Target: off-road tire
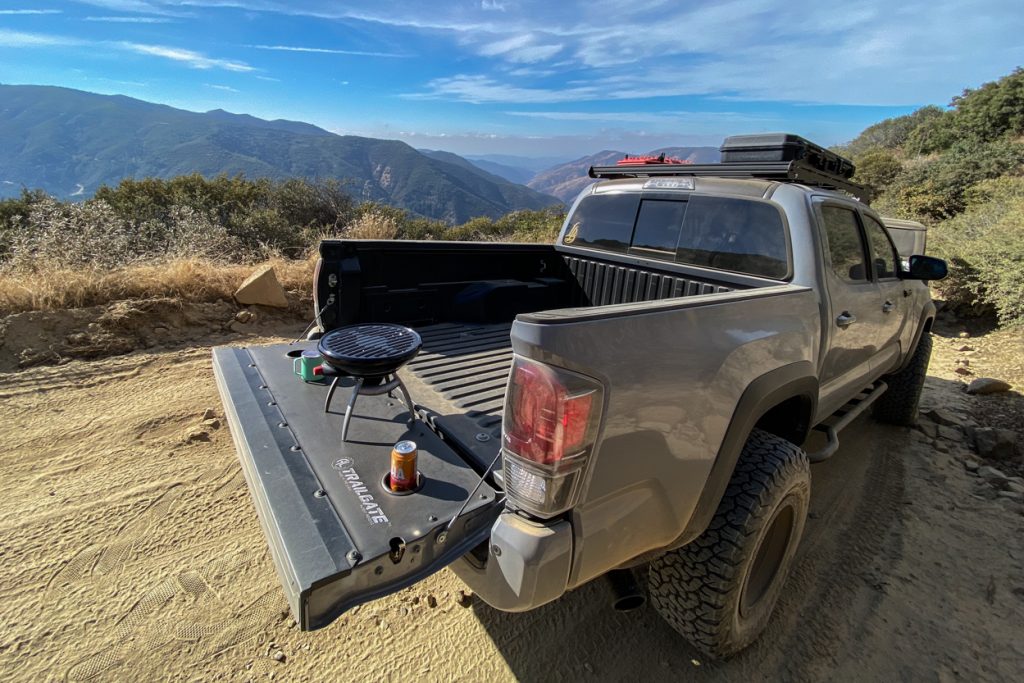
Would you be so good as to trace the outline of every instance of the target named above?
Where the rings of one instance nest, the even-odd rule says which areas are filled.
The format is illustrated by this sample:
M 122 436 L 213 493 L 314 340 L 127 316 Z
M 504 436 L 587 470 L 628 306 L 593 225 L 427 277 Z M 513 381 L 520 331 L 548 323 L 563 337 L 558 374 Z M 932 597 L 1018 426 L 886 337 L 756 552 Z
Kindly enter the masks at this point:
M 801 448 L 775 435 L 755 429 L 746 443 L 720 505 L 707 530 L 695 540 L 650 562 L 648 585 L 651 602 L 660 615 L 694 646 L 713 658 L 729 656 L 749 645 L 765 628 L 788 575 L 805 524 L 810 498 L 810 476 L 808 456 Z
M 883 378 L 888 386 L 887 391 L 877 399 L 873 406 L 873 416 L 879 421 L 895 425 L 910 426 L 916 424 L 920 397 L 925 379 L 932 349 L 932 338 L 929 332 L 923 332 L 910 363 L 904 369 Z

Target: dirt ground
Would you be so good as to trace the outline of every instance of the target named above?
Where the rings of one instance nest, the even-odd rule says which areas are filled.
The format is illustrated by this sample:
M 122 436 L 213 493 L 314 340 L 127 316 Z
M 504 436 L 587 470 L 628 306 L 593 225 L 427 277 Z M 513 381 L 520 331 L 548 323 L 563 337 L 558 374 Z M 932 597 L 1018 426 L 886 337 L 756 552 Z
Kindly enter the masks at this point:
M 1020 680 L 1024 672 L 1024 521 L 1020 502 L 996 495 L 963 466 L 973 456 L 961 435 L 934 442 L 919 431 L 883 426 L 863 417 L 842 435 L 842 449 L 833 459 L 813 468 L 813 504 L 797 565 L 766 634 L 753 646 L 728 662 L 708 662 L 690 648 L 648 607 L 624 615 L 610 609 L 610 590 L 598 581 L 528 614 L 504 614 L 474 598 L 460 602 L 461 581 L 446 570 L 405 591 L 352 611 L 324 630 L 302 634 L 289 616 L 223 418 L 210 366 L 210 344 L 261 341 L 298 327 L 253 327 L 257 336 L 223 330 L 148 341 L 135 353 L 32 367 L 0 374 L 3 449 L 0 464 L 0 680 L 370 680 L 400 678 L 451 680 L 671 679 L 676 680 Z M 965 341 L 950 326 L 940 329 L 922 408 L 942 406 L 980 425 L 990 416 L 1020 431 L 1024 416 L 1020 393 L 975 398 L 962 393 L 963 377 L 955 372 Z M 977 374 L 999 370 L 1021 387 L 1021 335 L 998 333 L 966 340 L 974 346 L 969 368 Z M 48 349 L 43 322 L 9 321 L 5 355 L 24 345 L 30 329 L 36 349 Z

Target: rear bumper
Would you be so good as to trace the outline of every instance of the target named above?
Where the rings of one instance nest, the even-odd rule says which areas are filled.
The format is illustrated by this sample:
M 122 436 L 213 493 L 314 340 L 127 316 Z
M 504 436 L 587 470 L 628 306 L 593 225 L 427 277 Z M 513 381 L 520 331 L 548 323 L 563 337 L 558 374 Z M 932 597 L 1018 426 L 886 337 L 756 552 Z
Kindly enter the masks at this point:
M 480 479 L 475 471 L 419 420 L 410 426 L 402 404 L 384 397 L 360 397 L 347 443 L 340 441 L 341 415 L 322 410 L 326 387 L 307 385 L 292 375 L 287 345 L 248 348 L 216 348 L 213 355 L 215 375 L 246 481 L 292 612 L 303 631 L 323 627 L 349 608 L 399 590 L 443 568 L 486 539 L 501 505 L 496 491 L 484 482 L 444 537 L 441 533 Z M 419 469 L 425 478 L 423 488 L 413 495 L 395 496 L 386 491 L 381 481 L 390 464 L 390 446 L 402 439 L 412 439 L 419 445 Z M 348 391 L 339 388 L 337 403 L 344 407 Z
M 549 524 L 533 523 L 512 512 L 505 512 L 498 517 L 491 529 L 486 561 L 482 566 L 472 555 L 461 558 L 450 567 L 477 595 L 491 606 L 504 611 L 517 612 L 529 610 L 557 599 L 566 591 L 572 559 L 572 527 L 564 520 Z

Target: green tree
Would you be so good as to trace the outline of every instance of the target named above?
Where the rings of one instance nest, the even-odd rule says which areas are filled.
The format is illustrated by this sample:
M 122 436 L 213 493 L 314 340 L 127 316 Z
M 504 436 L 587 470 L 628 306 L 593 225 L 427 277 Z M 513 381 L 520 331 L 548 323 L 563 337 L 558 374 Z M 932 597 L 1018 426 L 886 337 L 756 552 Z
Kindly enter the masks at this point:
M 908 115 L 886 119 L 865 129 L 853 140 L 842 148 L 843 153 L 855 157 L 877 148 L 894 150 L 903 146 L 912 132 L 917 128 L 930 122 L 943 118 L 946 113 L 942 108 L 931 105 L 920 108 Z

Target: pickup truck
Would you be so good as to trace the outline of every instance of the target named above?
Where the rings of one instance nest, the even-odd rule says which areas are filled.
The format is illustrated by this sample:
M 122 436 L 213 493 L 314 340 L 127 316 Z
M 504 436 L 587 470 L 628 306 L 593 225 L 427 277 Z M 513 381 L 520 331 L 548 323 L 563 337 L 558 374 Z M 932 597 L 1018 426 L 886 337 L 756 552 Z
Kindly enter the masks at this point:
M 728 164 L 620 166 L 590 169 L 597 181 L 575 200 L 555 244 L 326 240 L 319 246 L 311 342 L 213 350 L 216 378 L 250 492 L 293 614 L 303 630 L 321 628 L 354 606 L 397 592 L 448 565 L 484 602 L 501 611 L 532 610 L 602 576 L 609 576 L 616 605 L 636 608 L 646 599 L 677 631 L 709 656 L 727 656 L 745 647 L 764 629 L 786 580 L 807 517 L 811 464 L 835 453 L 840 430 L 868 408 L 887 423 L 913 424 L 930 353 L 934 310 L 925 281 L 945 276 L 944 262 L 914 254 L 905 269 L 878 215 L 852 195 L 864 194 L 845 177 L 806 157 L 748 161 L 734 153 Z M 342 407 L 356 380 L 302 381 L 292 366 L 324 333 L 370 323 L 399 325 L 418 334 L 423 349 L 400 371 L 407 400 L 391 390 L 358 397 L 344 435 Z M 407 439 L 417 443 L 420 486 L 413 494 L 396 495 L 387 481 L 392 446 Z M 803 446 L 814 429 L 823 445 L 808 453 Z M 337 389 L 338 406 L 323 403 Z

